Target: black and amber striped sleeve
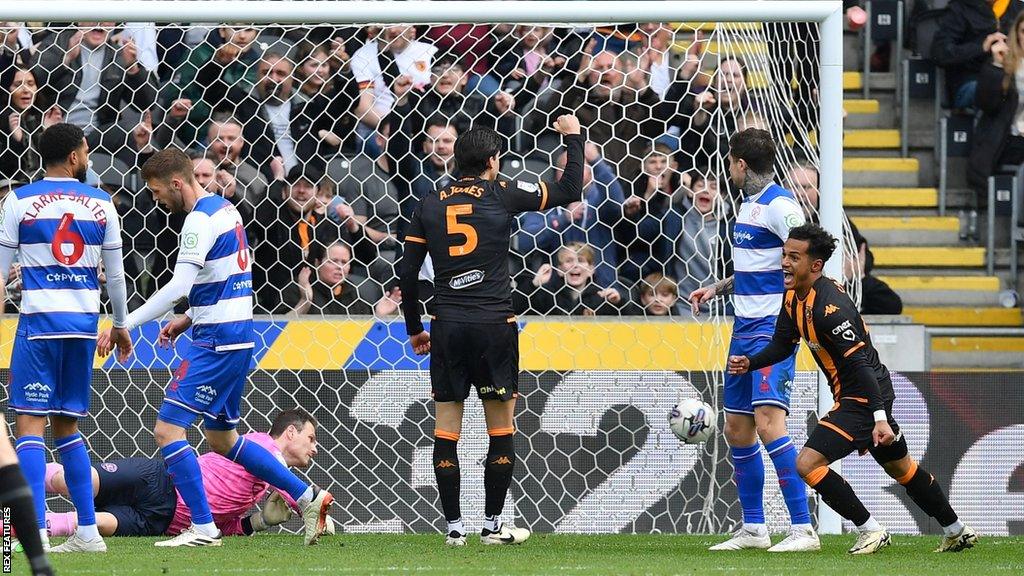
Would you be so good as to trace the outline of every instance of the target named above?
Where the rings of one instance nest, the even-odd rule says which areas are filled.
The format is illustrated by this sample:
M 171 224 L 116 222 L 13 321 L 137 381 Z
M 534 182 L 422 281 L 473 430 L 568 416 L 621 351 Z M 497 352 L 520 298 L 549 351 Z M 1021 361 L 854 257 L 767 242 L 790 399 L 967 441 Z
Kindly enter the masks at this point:
M 513 213 L 533 211 L 542 211 L 555 206 L 564 206 L 582 199 L 583 194 L 584 156 L 584 139 L 582 135 L 573 134 L 564 136 L 567 160 L 561 178 L 557 181 L 530 181 L 519 179 L 502 183 L 502 195 L 506 208 Z

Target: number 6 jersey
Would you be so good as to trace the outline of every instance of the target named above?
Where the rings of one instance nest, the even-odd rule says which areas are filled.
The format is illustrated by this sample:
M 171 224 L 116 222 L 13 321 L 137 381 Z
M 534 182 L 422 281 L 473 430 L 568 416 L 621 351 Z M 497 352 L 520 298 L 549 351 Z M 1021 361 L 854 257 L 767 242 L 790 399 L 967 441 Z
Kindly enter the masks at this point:
M 18 251 L 23 288 L 18 333 L 30 339 L 49 338 L 96 338 L 100 305 L 99 267 L 103 250 L 120 250 L 122 246 L 118 216 L 109 194 L 70 178 L 46 178 L 10 192 L 0 213 L 0 246 Z
M 219 352 L 253 347 L 253 284 L 250 251 L 240 215 L 232 204 L 221 196 L 205 195 L 200 198 L 186 218 L 181 231 L 177 261 L 196 265 L 201 269 L 188 295 L 189 313 L 192 319 L 193 343 Z

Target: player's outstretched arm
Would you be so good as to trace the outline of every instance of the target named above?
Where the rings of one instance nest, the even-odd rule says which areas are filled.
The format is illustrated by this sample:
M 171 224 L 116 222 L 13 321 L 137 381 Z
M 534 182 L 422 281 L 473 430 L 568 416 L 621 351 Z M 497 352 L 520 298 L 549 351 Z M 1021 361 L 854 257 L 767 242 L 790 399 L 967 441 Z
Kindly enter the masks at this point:
M 126 323 L 129 330 L 151 320 L 155 319 L 171 311 L 179 300 L 187 296 L 197 277 L 200 270 L 199 266 L 190 262 L 181 262 L 180 256 L 173 273 L 172 279 L 163 287 L 151 296 L 149 300 L 137 309 L 129 314 Z
M 561 177 L 558 181 L 547 185 L 549 191 L 548 206 L 563 206 L 581 200 L 584 191 L 583 186 L 584 164 L 585 160 L 584 149 L 585 141 L 581 132 L 581 128 L 578 118 L 573 115 L 562 115 L 557 118 L 553 125 L 554 130 L 563 136 L 566 152 L 566 165 Z
M 117 246 L 104 245 L 101 254 L 106 280 L 107 293 L 111 303 L 113 318 L 113 327 L 105 334 L 101 334 L 97 340 L 97 353 L 102 357 L 108 356 L 113 348 L 117 348 L 117 358 L 119 362 L 126 362 L 132 351 L 132 341 L 127 327 L 127 289 L 125 276 L 123 268 L 123 252 L 120 242 L 119 233 L 117 233 Z
M 793 355 L 800 341 L 801 337 L 794 320 L 790 315 L 788 302 L 784 302 L 782 309 L 778 315 L 772 340 L 758 352 L 749 358 L 747 370 L 751 371 L 775 364 Z

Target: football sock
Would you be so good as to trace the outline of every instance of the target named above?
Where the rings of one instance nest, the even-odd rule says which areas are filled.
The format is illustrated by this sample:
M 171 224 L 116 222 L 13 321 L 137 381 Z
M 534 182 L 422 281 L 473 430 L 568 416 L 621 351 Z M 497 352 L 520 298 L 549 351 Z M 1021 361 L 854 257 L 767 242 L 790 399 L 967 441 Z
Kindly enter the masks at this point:
M 300 479 L 267 450 L 258 444 L 246 440 L 243 436 L 239 436 L 235 444 L 225 456 L 229 459 L 243 466 L 248 472 L 290 495 L 296 502 L 305 495 L 311 487 Z
M 734 468 L 734 474 L 738 495 L 742 506 L 744 525 L 764 525 L 765 521 L 763 506 L 764 467 L 759 443 L 755 443 L 751 446 L 745 447 L 731 447 L 731 457 Z
M 874 518 L 869 516 L 868 520 L 862 524 L 857 526 L 858 532 L 868 532 L 877 531 L 882 529 L 882 526 Z
M 96 522 L 92 478 L 92 470 L 89 457 L 83 439 L 79 433 L 75 433 L 56 440 L 55 444 L 63 466 L 68 493 L 77 513 L 78 528 L 76 532 L 81 537 L 87 540 L 94 540 L 100 537 L 96 526 Z
M 47 511 L 46 516 L 46 520 L 49 530 L 49 535 L 58 537 L 69 536 L 77 530 L 77 516 L 76 512 L 72 512 L 58 513 Z
M 916 462 L 912 462 L 911 467 L 907 474 L 895 479 L 906 488 L 907 493 L 917 506 L 930 516 L 936 519 L 942 527 L 952 526 L 958 523 L 958 517 L 951 507 L 947 498 L 941 488 L 930 473 L 918 466 Z M 954 534 L 960 533 L 958 529 Z
M 452 534 L 450 533 L 455 532 L 461 535 L 466 535 L 466 530 L 463 523 L 461 518 L 451 521 L 447 521 L 447 534 Z
M 489 440 L 489 447 L 484 475 L 485 493 L 485 516 L 497 518 L 501 514 L 512 479 L 516 460 L 514 449 L 513 435 L 510 430 L 504 429 L 489 432 Z
M 957 520 L 952 524 L 948 526 L 943 526 L 943 530 L 944 536 L 949 537 L 953 537 L 958 535 L 964 530 L 964 525 L 961 521 Z
M 436 431 L 435 436 L 433 454 L 433 466 L 439 494 L 445 519 L 449 522 L 461 521 L 460 494 L 461 475 L 457 451 L 458 434 Z
M 50 566 L 44 551 L 40 532 L 36 516 L 36 507 L 34 499 L 34 494 L 28 485 L 17 464 L 12 464 L 0 468 L 0 506 L 10 508 L 10 519 L 18 538 L 24 549 L 33 574 L 51 574 Z
M 211 536 L 216 534 L 216 528 L 211 532 L 206 532 L 213 523 L 213 518 L 206 495 L 197 458 L 192 448 L 186 440 L 179 440 L 162 447 L 161 453 L 166 463 L 168 471 L 174 484 L 191 513 L 192 522 L 206 534 Z
M 796 460 L 797 452 L 789 436 L 784 436 L 764 446 L 773 462 L 781 489 L 791 518 L 791 525 L 795 526 L 812 524 L 808 507 L 806 487 L 796 470 Z
M 851 487 L 843 477 L 826 466 L 822 466 L 813 470 L 804 477 L 805 481 L 821 495 L 826 504 L 839 514 L 859 527 L 868 522 L 871 516 Z
M 500 527 L 500 520 L 499 516 L 485 516 L 484 525 L 484 529 L 485 529 L 491 532 L 497 532 Z
M 22 436 L 16 440 L 16 450 L 21 469 L 27 484 L 31 488 L 35 511 L 34 515 L 39 529 L 45 529 L 45 488 L 44 483 L 45 479 L 46 461 L 45 453 L 46 447 L 43 438 L 38 436 Z

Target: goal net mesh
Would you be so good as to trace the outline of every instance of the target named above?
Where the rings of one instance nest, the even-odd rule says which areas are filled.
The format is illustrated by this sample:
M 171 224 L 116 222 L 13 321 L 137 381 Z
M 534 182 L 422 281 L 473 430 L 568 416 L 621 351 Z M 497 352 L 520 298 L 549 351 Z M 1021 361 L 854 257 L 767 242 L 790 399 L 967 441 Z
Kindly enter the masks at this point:
M 241 431 L 266 431 L 277 412 L 300 405 L 317 416 L 319 451 L 304 475 L 336 496 L 335 521 L 349 531 L 435 531 L 443 526 L 430 462 L 433 428 L 427 360 L 411 355 L 399 315 L 395 268 L 405 224 L 418 198 L 459 177 L 453 162 L 453 140 L 472 126 L 490 126 L 507 138 L 502 176 L 529 180 L 557 178 L 562 151 L 550 124 L 558 114 L 575 113 L 588 135 L 584 201 L 519 218 L 509 242 L 523 357 L 517 418 L 518 466 L 504 516 L 533 530 L 577 532 L 725 532 L 741 519 L 724 437 L 700 446 L 683 445 L 668 430 L 666 414 L 683 397 L 703 398 L 719 411 L 732 305 L 719 297 L 693 319 L 685 296 L 732 273 L 730 228 L 743 194 L 728 181 L 728 138 L 746 127 L 769 129 L 778 146 L 777 181 L 794 191 L 812 219 L 817 214 L 817 24 L 666 23 L 607 26 L 469 25 L 333 27 L 81 23 L 74 25 L 3 23 L 2 88 L 9 95 L 0 165 L 8 189 L 41 177 L 37 141 L 44 127 L 62 120 L 84 127 L 90 147 L 89 182 L 111 193 L 122 219 L 132 309 L 167 282 L 173 268 L 182 218 L 154 204 L 138 170 L 153 151 L 176 146 L 192 154 L 198 183 L 235 204 L 243 215 L 254 254 L 257 325 L 256 362 L 243 403 Z M 156 347 L 156 322 L 135 331 L 138 349 L 128 368 L 98 359 L 91 416 L 81 422 L 95 462 L 158 454 L 150 432 L 163 391 L 187 347 L 187 335 L 170 351 Z M 464 512 L 471 527 L 481 522 L 487 438 L 478 399 L 469 399 L 460 450 Z M 791 436 L 801 445 L 817 408 L 817 377 L 805 359 L 792 386 Z M 772 529 L 784 529 L 789 521 L 770 460 L 766 456 L 766 509 Z M 18 310 L 20 279 L 11 277 L 8 311 Z M 430 293 L 430 265 L 421 271 L 421 285 Z M 207 449 L 196 428 L 189 437 L 202 453 Z M 5 345 L 13 338 L 13 322 L 7 321 Z M 849 239 L 843 245 L 848 261 L 855 252 Z

